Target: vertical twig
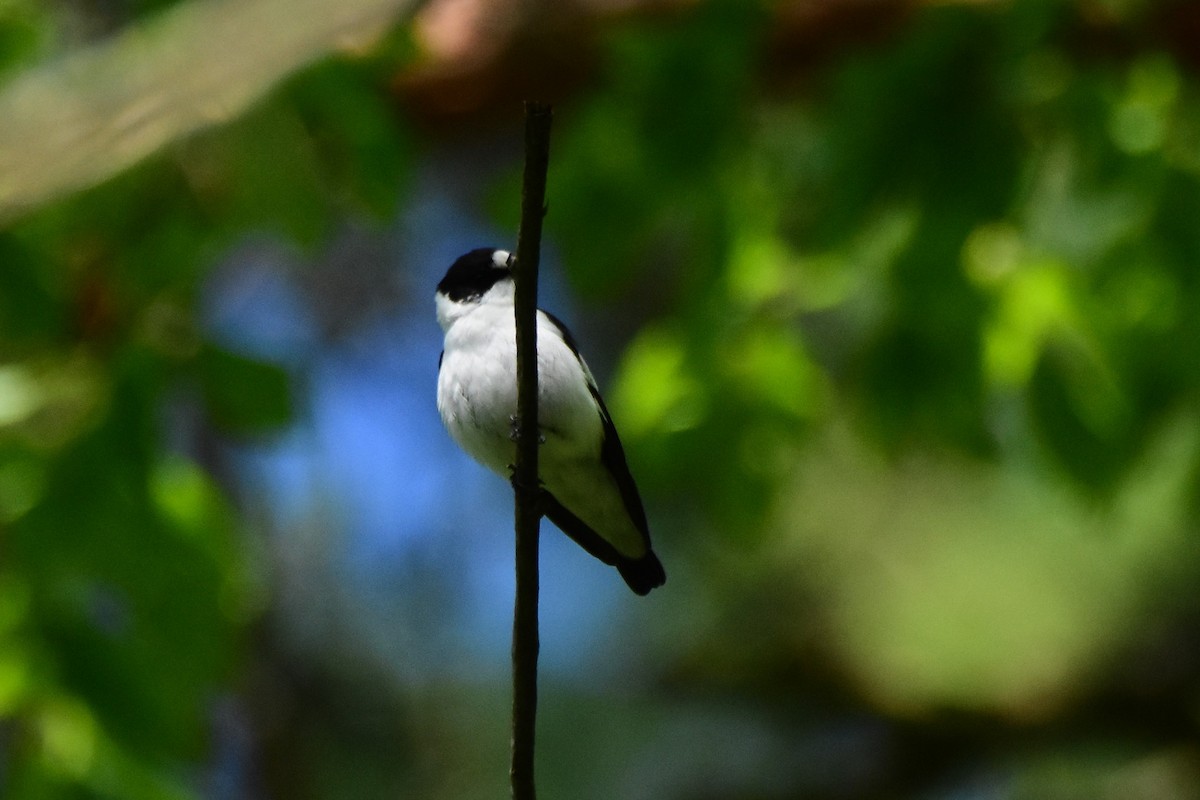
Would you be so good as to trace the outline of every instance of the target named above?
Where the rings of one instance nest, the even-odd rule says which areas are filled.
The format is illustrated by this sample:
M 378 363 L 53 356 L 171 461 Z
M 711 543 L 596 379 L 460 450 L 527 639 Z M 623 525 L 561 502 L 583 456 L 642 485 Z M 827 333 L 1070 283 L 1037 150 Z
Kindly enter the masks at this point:
M 521 218 L 514 271 L 518 398 L 518 445 L 513 480 L 515 500 L 516 584 L 512 649 L 513 685 L 510 780 L 512 800 L 535 800 L 534 747 L 537 693 L 538 623 L 538 549 L 540 511 L 538 471 L 538 450 L 539 432 L 537 412 L 538 382 L 536 340 L 537 285 L 552 111 L 549 105 L 530 102 L 526 104 L 525 151 Z

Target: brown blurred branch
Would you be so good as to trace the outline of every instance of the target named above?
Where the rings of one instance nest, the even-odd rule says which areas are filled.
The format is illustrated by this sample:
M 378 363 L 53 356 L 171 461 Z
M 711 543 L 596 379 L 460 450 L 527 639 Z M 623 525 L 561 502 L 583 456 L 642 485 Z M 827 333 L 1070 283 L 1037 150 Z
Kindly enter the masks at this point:
M 418 0 L 216 0 L 210 3 L 192 0 L 121 32 L 118 36 L 26 71 L 0 89 L 0 223 L 66 193 L 97 184 L 178 138 L 196 130 L 234 118 L 283 78 L 335 48 L 364 45 L 414 9 Z

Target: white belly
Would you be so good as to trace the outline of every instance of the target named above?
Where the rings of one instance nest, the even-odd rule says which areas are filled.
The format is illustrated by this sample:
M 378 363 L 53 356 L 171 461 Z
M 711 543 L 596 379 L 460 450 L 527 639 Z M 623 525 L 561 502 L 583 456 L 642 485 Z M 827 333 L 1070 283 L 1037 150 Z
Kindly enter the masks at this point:
M 510 306 L 506 315 L 482 307 L 472 315 L 487 315 L 486 319 L 471 318 L 471 326 L 454 325 L 447 334 L 438 384 L 437 402 L 440 415 L 452 437 L 473 458 L 506 478 L 515 459 L 514 422 L 516 413 L 515 338 Z M 579 458 L 598 459 L 603 433 L 602 423 L 579 361 L 548 322 L 539 321 L 538 352 L 539 376 L 539 429 L 544 440 L 539 457 L 548 463 Z

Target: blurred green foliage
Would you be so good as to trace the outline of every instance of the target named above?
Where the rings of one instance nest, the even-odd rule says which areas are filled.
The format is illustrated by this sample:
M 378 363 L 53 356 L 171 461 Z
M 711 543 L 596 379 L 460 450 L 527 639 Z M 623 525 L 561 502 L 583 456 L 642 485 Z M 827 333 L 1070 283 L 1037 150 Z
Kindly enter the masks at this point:
M 606 23 L 595 84 L 558 106 L 546 227 L 580 295 L 635 327 L 609 395 L 655 519 L 673 581 L 646 623 L 656 664 L 645 673 L 689 699 L 713 693 L 795 720 L 815 705 L 877 715 L 900 730 L 892 753 L 910 758 L 864 796 L 928 796 L 937 777 L 1001 768 L 1005 797 L 1190 797 L 1200 793 L 1200 757 L 1179 730 L 1194 732 L 1200 687 L 1186 667 L 1197 665 L 1195 523 L 1200 355 L 1200 96 L 1194 69 L 1163 29 L 1187 4 L 1026 0 L 921 8 L 876 42 L 844 45 L 794 75 L 775 72 L 781 4 L 711 1 L 667 16 Z M 197 323 L 197 296 L 214 262 L 239 240 L 265 232 L 306 248 L 324 242 L 344 217 L 389 218 L 405 200 L 406 177 L 421 145 L 387 96 L 390 78 L 413 57 L 402 30 L 370 54 L 307 68 L 233 122 L 193 136 L 101 185 L 28 213 L 0 233 L 0 792 L 15 798 L 195 798 L 216 696 L 238 685 L 267 591 L 238 516 L 215 477 L 168 446 L 167 399 L 183 396 L 224 433 L 254 438 L 282 428 L 298 406 L 289 374 L 205 340 Z M 677 708 L 611 718 L 577 697 L 595 748 L 577 753 L 579 719 L 551 715 L 544 726 L 549 752 L 589 765 L 584 789 L 557 765 L 546 776 L 567 797 L 792 797 L 802 769 L 784 757 L 758 788 L 654 784 L 647 757 L 636 765 L 624 726 L 661 714 L 664 736 L 702 728 Z M 0 76 L 10 76 L 58 51 L 67 29 L 55 5 L 0 3 Z M 375 796 L 377 778 L 324 728 L 289 753 L 318 754 L 321 797 Z M 409 712 L 436 751 L 470 752 L 476 709 L 447 699 L 448 712 Z M 644 731 L 636 740 L 667 776 L 700 769 L 687 750 Z M 474 797 L 481 785 L 459 775 L 403 780 L 413 796 Z M 498 181 L 495 216 L 515 228 L 514 180 Z M 1147 663 L 1163 652 L 1187 673 L 1160 676 Z M 1035 744 L 1012 747 L 1013 729 L 1038 731 Z M 165 3 L 135 3 L 129 13 L 150 13 Z
M 196 435 L 196 430 L 171 428 L 164 417 L 171 397 L 200 404 L 209 423 L 236 436 L 261 436 L 281 428 L 293 415 L 291 378 L 280 369 L 203 340 L 196 318 L 200 286 L 218 256 L 249 234 L 262 230 L 306 246 L 325 238 L 336 213 L 359 208 L 381 216 L 394 212 L 410 148 L 375 79 L 382 64 L 365 60 L 318 64 L 231 124 L 198 135 L 93 188 L 26 215 L 0 234 L 0 638 L 0 795 L 16 798 L 191 798 L 204 783 L 198 771 L 210 752 L 214 706 L 241 673 L 246 628 L 262 610 L 261 566 L 249 558 L 242 525 L 211 475 L 167 445 L 169 438 Z M 70 10 L 17 2 L 0 7 L 0 67 L 10 74 L 53 53 Z M 167 2 L 131 4 L 129 14 L 153 13 Z

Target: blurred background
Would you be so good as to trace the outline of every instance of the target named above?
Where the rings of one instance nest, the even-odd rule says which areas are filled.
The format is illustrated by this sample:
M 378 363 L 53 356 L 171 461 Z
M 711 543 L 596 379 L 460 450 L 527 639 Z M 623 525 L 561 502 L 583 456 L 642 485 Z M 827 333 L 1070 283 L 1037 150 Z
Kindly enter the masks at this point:
M 575 0 L 0 0 L 0 797 L 17 799 L 290 800 L 401 798 L 467 800 L 507 796 L 512 493 L 450 444 L 433 405 L 440 335 L 431 303 L 435 284 L 456 255 L 478 246 L 513 246 L 518 218 L 523 98 L 556 103 L 541 300 L 576 329 L 621 431 L 670 580 L 646 599 L 633 596 L 615 574 L 544 523 L 538 785 L 545 798 L 655 800 L 1200 798 L 1200 407 L 1200 5 L 1184 0 Z

